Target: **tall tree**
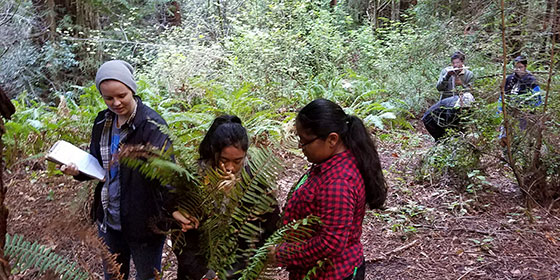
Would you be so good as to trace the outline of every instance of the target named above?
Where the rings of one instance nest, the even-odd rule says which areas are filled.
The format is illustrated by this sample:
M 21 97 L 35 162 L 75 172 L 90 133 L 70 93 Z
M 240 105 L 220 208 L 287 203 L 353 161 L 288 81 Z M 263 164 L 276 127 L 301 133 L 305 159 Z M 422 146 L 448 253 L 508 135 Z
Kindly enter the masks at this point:
M 400 13 L 400 0 L 391 0 L 391 20 L 394 21 L 399 21 Z
M 4 167 L 3 154 L 3 148 L 2 136 L 5 131 L 3 118 L 10 119 L 11 115 L 15 112 L 15 108 L 1 87 L 0 90 L 0 280 L 8 280 L 10 275 L 10 268 L 9 263 L 4 254 L 5 238 L 7 231 L 7 220 L 9 211 L 4 204 L 5 197 L 7 189 L 4 185 L 3 176 Z

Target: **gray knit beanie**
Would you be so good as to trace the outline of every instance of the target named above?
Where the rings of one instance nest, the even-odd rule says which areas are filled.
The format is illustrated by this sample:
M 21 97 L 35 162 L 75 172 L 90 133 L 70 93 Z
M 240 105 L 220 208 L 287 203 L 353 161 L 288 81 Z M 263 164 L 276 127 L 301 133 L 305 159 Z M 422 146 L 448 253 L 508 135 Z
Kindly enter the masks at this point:
M 116 80 L 124 84 L 132 90 L 133 94 L 136 94 L 137 85 L 134 79 L 133 74 L 134 70 L 132 66 L 128 63 L 124 61 L 120 60 L 112 60 L 106 62 L 98 69 L 95 80 L 96 86 L 100 93 L 100 85 L 103 81 L 108 80 Z

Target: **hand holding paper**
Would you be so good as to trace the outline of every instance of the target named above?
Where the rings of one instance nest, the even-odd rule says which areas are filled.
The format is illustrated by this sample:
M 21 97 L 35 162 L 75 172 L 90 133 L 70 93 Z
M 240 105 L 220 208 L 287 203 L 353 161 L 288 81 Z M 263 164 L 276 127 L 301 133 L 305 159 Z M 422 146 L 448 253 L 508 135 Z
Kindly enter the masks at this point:
M 77 171 L 81 172 L 95 179 L 104 180 L 105 174 L 105 170 L 100 165 L 96 158 L 90 154 L 71 144 L 63 140 L 59 140 L 54 144 L 46 155 L 46 159 L 62 165 L 61 167 L 61 171 L 66 174 L 75 176 Z
M 79 174 L 79 170 L 76 164 L 72 163 L 68 164 L 70 165 L 63 165 L 58 168 L 64 173 L 64 174 L 72 176 L 76 176 Z

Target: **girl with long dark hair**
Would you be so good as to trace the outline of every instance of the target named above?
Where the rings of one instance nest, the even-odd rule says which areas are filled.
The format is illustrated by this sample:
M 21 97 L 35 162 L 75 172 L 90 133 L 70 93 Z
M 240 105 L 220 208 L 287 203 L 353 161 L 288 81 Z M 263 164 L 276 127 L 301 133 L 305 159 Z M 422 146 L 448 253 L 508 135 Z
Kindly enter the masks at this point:
M 296 119 L 296 128 L 299 139 L 299 145 L 308 161 L 313 164 L 291 191 L 284 208 L 283 224 L 315 214 L 321 219 L 321 223 L 309 239 L 296 243 L 284 243 L 276 247 L 274 255 L 278 264 L 287 268 L 290 273 L 290 279 L 302 279 L 320 260 L 326 260 L 324 266 L 317 270 L 317 279 L 364 279 L 365 273 L 363 247 L 360 241 L 363 220 L 367 203 L 371 209 L 382 207 L 387 195 L 387 189 L 378 154 L 371 136 L 360 119 L 355 116 L 347 115 L 340 106 L 326 99 L 316 99 L 300 110 Z
M 212 169 L 219 170 L 226 176 L 230 174 L 240 177 L 240 173 L 244 170 L 251 176 L 251 171 L 248 164 L 247 153 L 249 146 L 249 140 L 246 130 L 237 116 L 229 115 L 222 115 L 215 119 L 199 146 L 199 167 L 202 174 Z M 178 262 L 177 279 L 215 279 L 215 272 L 207 268 L 207 261 L 200 253 L 200 233 L 197 229 L 199 225 L 199 221 L 178 211 L 174 211 L 173 216 L 181 225 L 186 242 L 186 247 L 174 249 Z M 272 234 L 276 229 L 279 218 L 279 209 L 277 203 L 272 211 L 260 215 L 252 223 L 263 231 L 255 244 L 249 244 L 242 238 L 238 238 L 238 249 L 246 250 L 253 246 L 261 246 L 266 238 Z M 235 279 L 239 277 L 236 273 L 245 268 L 249 257 L 239 256 L 228 272 L 227 279 Z

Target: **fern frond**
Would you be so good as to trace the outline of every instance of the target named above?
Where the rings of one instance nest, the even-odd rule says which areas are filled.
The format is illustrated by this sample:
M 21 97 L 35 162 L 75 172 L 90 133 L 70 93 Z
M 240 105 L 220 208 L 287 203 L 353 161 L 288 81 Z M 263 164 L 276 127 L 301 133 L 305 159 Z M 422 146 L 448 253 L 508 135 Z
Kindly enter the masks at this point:
M 129 168 L 138 169 L 146 178 L 160 181 L 162 185 L 168 185 L 179 186 L 185 184 L 193 185 L 194 184 L 198 184 L 198 178 L 193 171 L 185 168 L 173 162 L 171 154 L 172 153 L 171 149 L 164 151 L 149 145 L 130 145 L 128 146 L 124 146 L 119 152 L 119 162 L 129 167 Z
M 200 238 L 200 247 L 208 262 L 209 268 L 217 272 L 220 278 L 225 279 L 231 272 L 232 265 L 238 261 L 254 254 L 257 246 L 252 244 L 262 242 L 259 238 L 264 231 L 258 224 L 264 221 L 261 215 L 273 212 L 277 203 L 276 199 L 272 195 L 275 189 L 274 182 L 284 167 L 281 162 L 270 150 L 260 149 L 251 150 L 248 170 L 244 169 L 236 176 L 232 174 L 224 174 L 216 170 L 206 170 L 203 179 L 175 163 L 165 153 L 146 146 L 124 147 L 121 152 L 120 162 L 138 170 L 148 178 L 158 180 L 163 184 L 172 185 L 176 191 L 178 210 L 197 218 L 202 222 L 199 230 L 202 234 Z M 241 240 L 254 249 L 242 250 L 238 248 Z M 178 246 L 184 246 L 184 240 L 177 240 Z
M 332 265 L 332 262 L 329 260 L 321 260 L 317 261 L 316 265 L 309 270 L 306 275 L 302 280 L 307 280 L 316 279 L 317 271 L 318 270 L 322 269 L 326 266 L 328 265 Z
M 89 275 L 76 262 L 72 262 L 65 258 L 51 251 L 43 245 L 41 245 L 36 242 L 32 243 L 28 241 L 24 240 L 23 236 L 17 234 L 12 236 L 6 233 L 5 253 L 15 264 L 19 268 L 24 271 L 32 267 L 39 269 L 41 273 L 51 269 L 60 276 L 60 279 L 76 280 L 81 279 L 88 279 Z
M 268 263 L 268 256 L 269 248 L 277 244 L 294 242 L 293 235 L 304 236 L 310 237 L 314 231 L 314 227 L 321 223 L 320 219 L 316 216 L 311 215 L 302 219 L 290 222 L 273 233 L 267 240 L 264 245 L 258 249 L 251 259 L 251 261 L 247 267 L 241 274 L 240 280 L 250 280 L 259 278 L 260 275 L 265 272 L 266 266 Z
M 251 256 L 255 253 L 255 249 L 244 250 L 238 249 L 239 242 L 242 240 L 251 247 L 256 247 L 251 245 L 260 242 L 259 236 L 264 232 L 255 222 L 264 222 L 261 217 L 264 214 L 273 212 L 277 203 L 272 194 L 275 188 L 273 184 L 283 168 L 280 161 L 270 150 L 256 149 L 250 155 L 249 166 L 250 174 L 244 169 L 236 180 L 236 185 L 227 193 L 218 187 L 223 178 L 219 172 L 212 171 L 207 174 L 207 183 L 204 187 L 208 194 L 208 204 L 215 207 L 209 210 L 214 214 L 208 217 L 203 226 L 203 230 L 208 233 L 205 240 L 213 246 L 208 248 L 209 267 L 216 271 L 220 277 L 225 279 L 231 266 L 243 256 Z

